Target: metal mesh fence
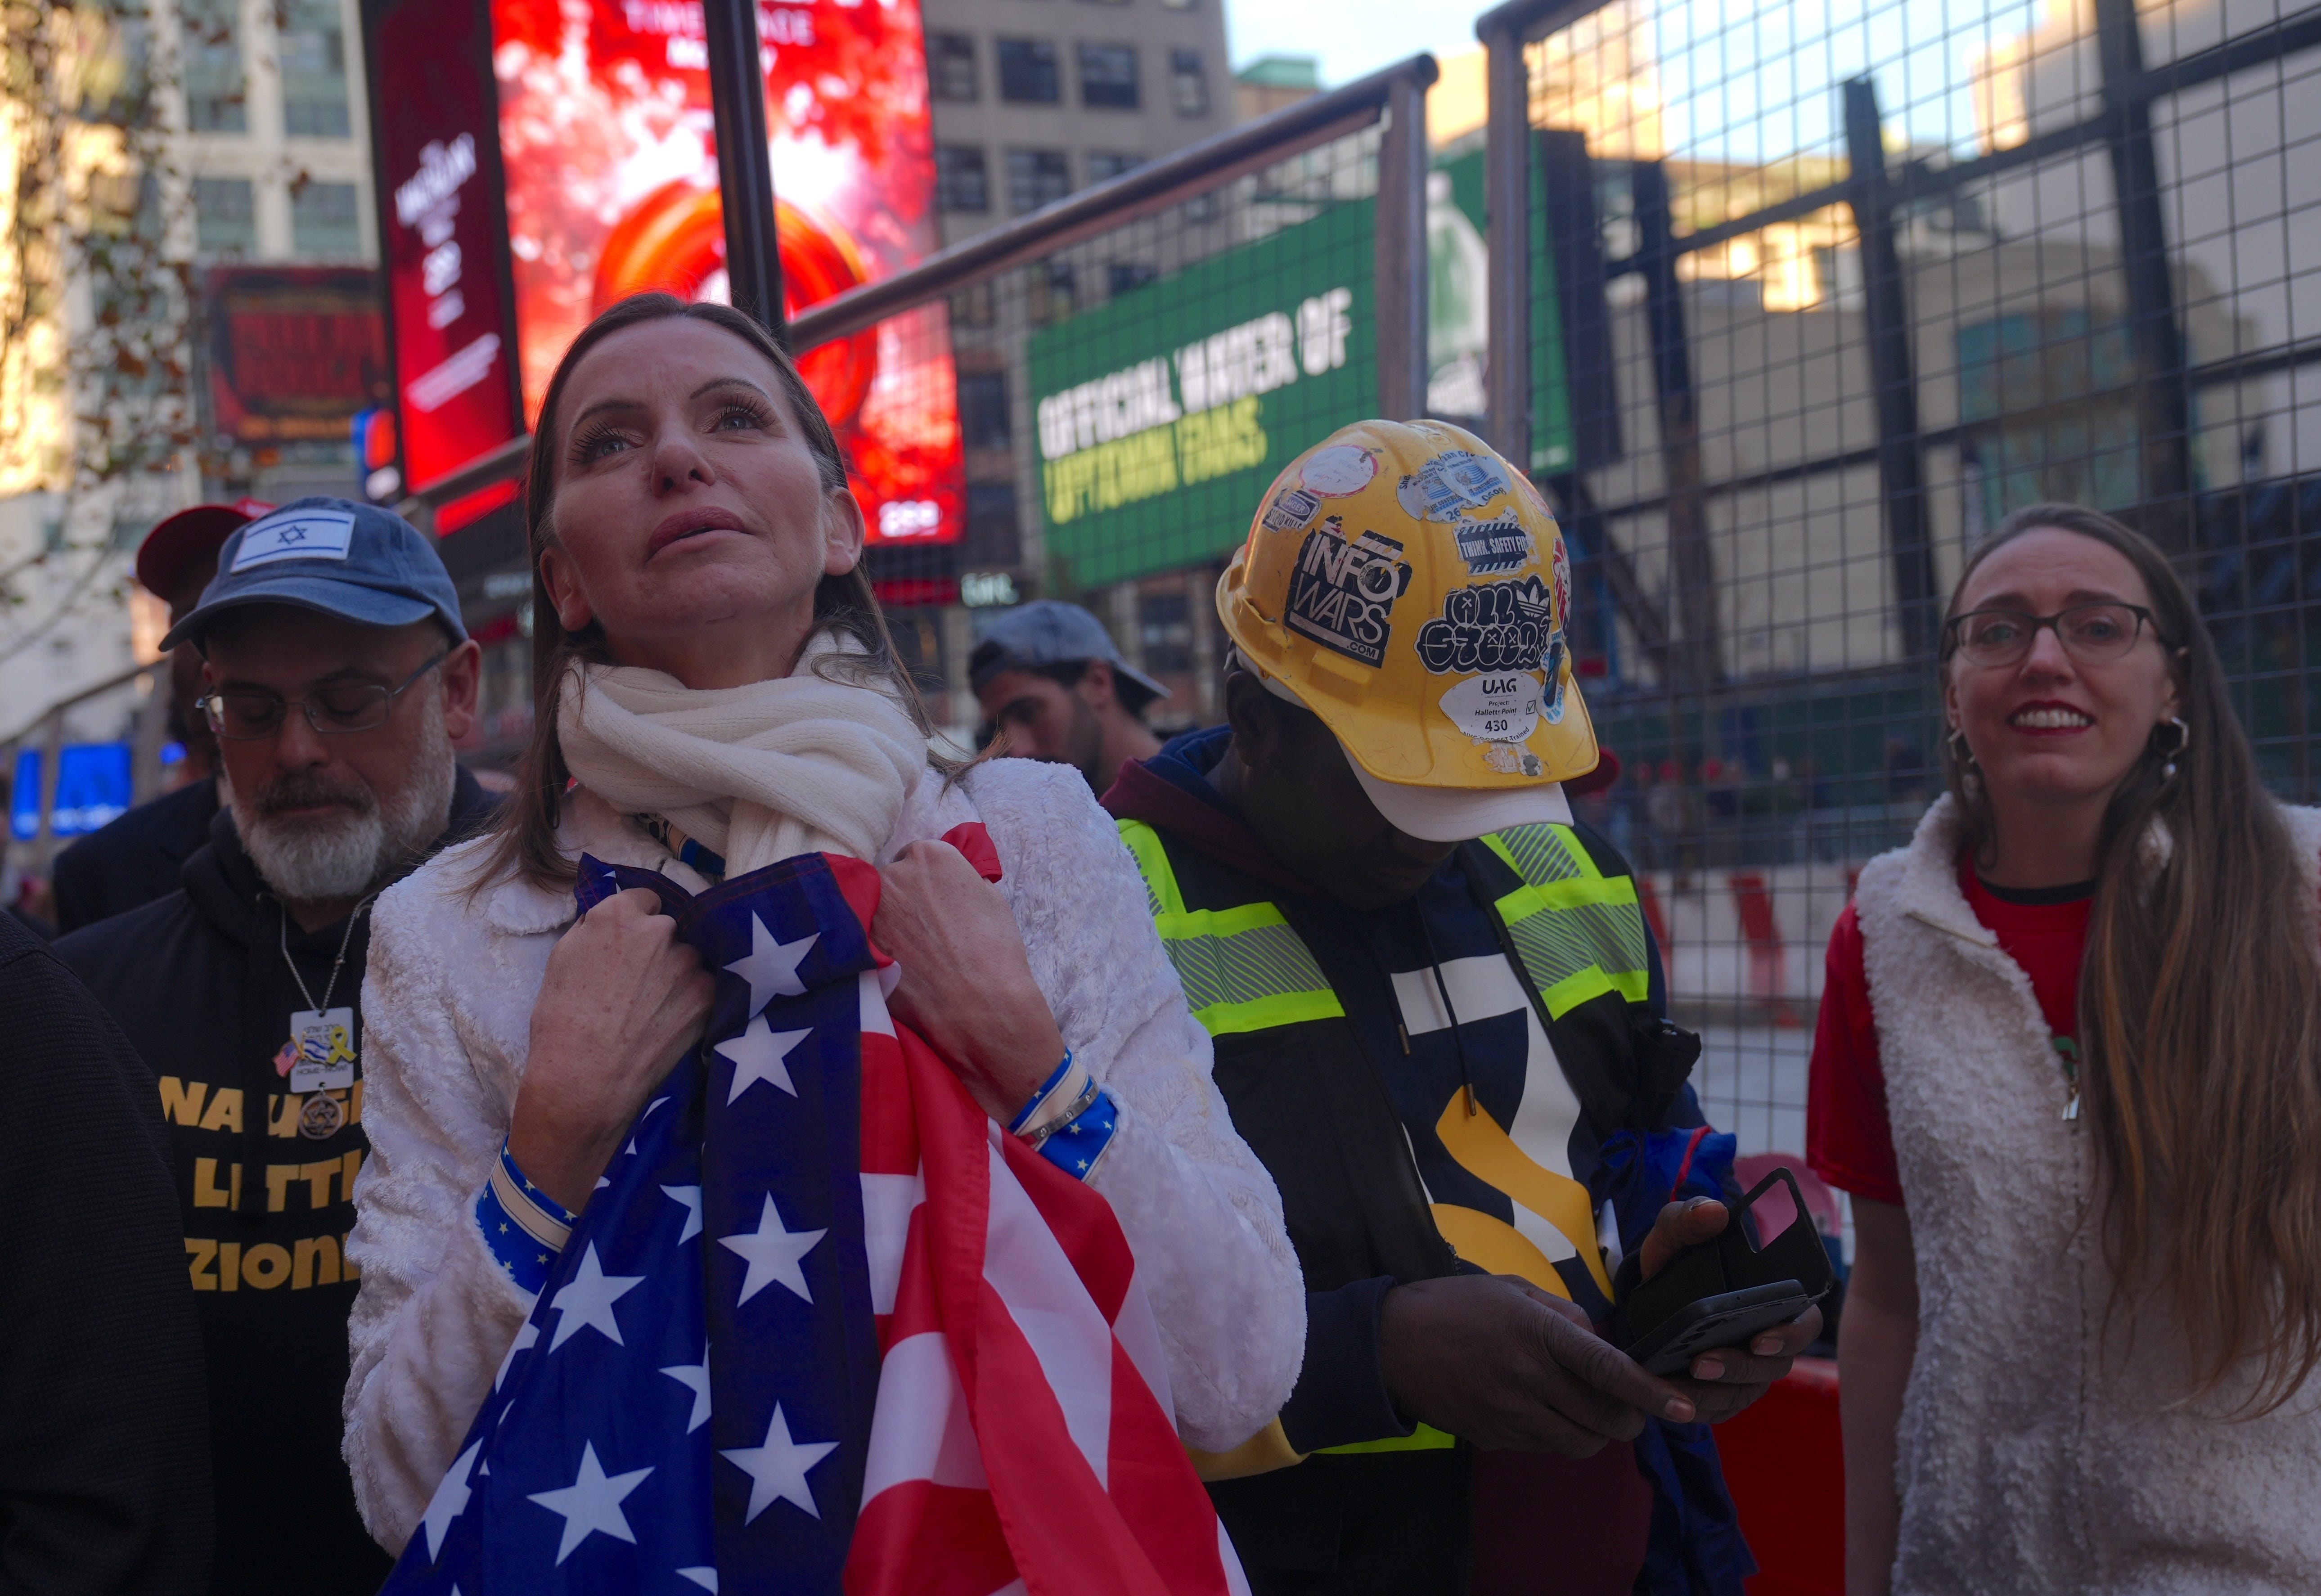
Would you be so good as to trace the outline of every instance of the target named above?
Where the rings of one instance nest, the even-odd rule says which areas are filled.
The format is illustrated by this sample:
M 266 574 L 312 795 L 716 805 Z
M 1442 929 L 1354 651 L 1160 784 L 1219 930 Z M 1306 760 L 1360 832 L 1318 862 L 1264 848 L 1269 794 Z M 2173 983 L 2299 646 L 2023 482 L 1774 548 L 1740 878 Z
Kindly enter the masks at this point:
M 1535 212 L 1561 234 L 1533 231 L 1533 344 L 1557 342 L 1568 391 L 1532 417 L 1532 460 L 1561 511 L 1576 561 L 1587 697 L 1623 777 L 1579 805 L 1643 870 L 1679 1013 L 1708 1037 L 1697 1086 L 1746 1151 L 1803 1151 L 1806 1064 L 1827 935 L 1863 860 L 1904 840 L 1941 782 L 1934 652 L 1943 602 L 1967 552 L 2015 508 L 2056 499 L 2099 506 L 2143 528 L 2180 561 L 2225 653 L 2267 779 L 2284 797 L 2310 799 L 2308 529 L 2321 514 L 2320 276 L 2321 12 L 2263 0 L 1905 0 L 1761 6 L 1738 0 L 1617 0 L 1523 45 Z
M 905 314 L 858 335 L 880 341 L 880 367 L 949 379 L 941 363 L 907 359 L 914 339 L 947 335 L 960 388 L 968 487 L 966 536 L 957 549 L 875 547 L 871 563 L 894 627 L 958 736 L 974 739 L 978 719 L 964 666 L 984 621 L 1033 593 L 1085 603 L 1106 619 L 1136 663 L 1170 690 L 1150 716 L 1164 731 L 1215 720 L 1219 650 L 1213 597 L 1216 579 L 1271 476 L 1317 436 L 1379 407 L 1379 330 L 1374 277 L 1381 129 L 1372 124 L 1179 195 L 1163 208 L 1129 216 L 1040 258 L 1006 266 L 952 289 L 940 305 Z M 942 608 L 953 587 L 935 573 L 955 576 L 969 605 Z

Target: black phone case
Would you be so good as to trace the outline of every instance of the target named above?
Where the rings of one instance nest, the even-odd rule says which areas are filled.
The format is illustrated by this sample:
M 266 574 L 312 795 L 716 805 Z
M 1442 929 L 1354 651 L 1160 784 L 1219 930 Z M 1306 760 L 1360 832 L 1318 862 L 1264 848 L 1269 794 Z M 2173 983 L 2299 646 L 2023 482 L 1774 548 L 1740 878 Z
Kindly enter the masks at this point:
M 1733 1210 L 1732 1221 L 1718 1237 L 1682 1253 L 1658 1273 L 1632 1289 L 1622 1306 L 1632 1335 L 1631 1352 L 1672 1339 L 1655 1333 L 1688 1307 L 1786 1283 L 1803 1299 L 1790 1313 L 1770 1323 L 1785 1323 L 1827 1292 L 1834 1281 L 1830 1261 L 1789 1169 L 1774 1169 Z M 1760 1245 L 1752 1245 L 1742 1218 L 1776 1181 L 1789 1186 L 1797 1217 L 1782 1233 Z M 1769 1325 L 1756 1325 L 1713 1345 L 1736 1345 Z M 1701 1342 L 1687 1357 L 1712 1349 L 1712 1343 Z
M 1813 1302 L 1798 1281 L 1784 1281 L 1686 1305 L 1627 1349 L 1633 1359 L 1654 1375 L 1681 1373 L 1698 1355 L 1718 1349 L 1743 1345 L 1761 1332 L 1792 1321 Z

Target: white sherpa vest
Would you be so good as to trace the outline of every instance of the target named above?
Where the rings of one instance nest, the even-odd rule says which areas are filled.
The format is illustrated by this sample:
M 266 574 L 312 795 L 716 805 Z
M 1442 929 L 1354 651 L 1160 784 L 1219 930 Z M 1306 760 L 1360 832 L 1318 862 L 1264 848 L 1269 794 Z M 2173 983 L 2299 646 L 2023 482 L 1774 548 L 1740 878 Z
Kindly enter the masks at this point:
M 2224 1422 L 2235 1391 L 2187 1408 L 2181 1340 L 2165 1309 L 2148 1301 L 2110 1313 L 2112 1284 L 2092 1215 L 2093 1156 L 2089 1126 L 2062 1119 L 2068 1090 L 2027 978 L 1974 916 L 1957 885 L 1956 809 L 1947 796 L 1932 806 L 1908 847 L 1880 856 L 1862 870 L 1855 899 L 1901 1182 L 1915 1241 L 1920 1306 L 1917 1345 L 1898 1423 L 1897 1471 L 1902 1509 L 1893 1587 L 1896 1595 L 2028 1596 L 2046 1592 L 2316 1592 L 2321 1578 L 2321 1380 L 2261 1420 Z M 2321 811 L 2285 810 L 2309 875 L 2321 869 Z

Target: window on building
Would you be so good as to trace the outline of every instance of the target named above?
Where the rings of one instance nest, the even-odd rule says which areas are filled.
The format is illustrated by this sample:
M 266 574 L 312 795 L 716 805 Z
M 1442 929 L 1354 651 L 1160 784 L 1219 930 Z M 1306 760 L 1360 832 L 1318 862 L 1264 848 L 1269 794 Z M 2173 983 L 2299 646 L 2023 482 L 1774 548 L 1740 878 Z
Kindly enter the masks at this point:
M 1069 262 L 1050 261 L 1044 275 L 1034 275 L 1032 302 L 1033 320 L 1041 324 L 1048 324 L 1071 315 L 1076 309 L 1077 293 L 1075 269 Z
M 950 296 L 950 313 L 952 324 L 957 327 L 988 328 L 996 325 L 996 303 L 990 281 L 987 278 L 973 284 Z
M 1000 38 L 995 41 L 1003 100 L 1018 103 L 1055 104 L 1060 100 L 1060 73 L 1055 43 L 1047 40 Z
M 1007 152 L 1010 209 L 1016 214 L 1025 214 L 1067 196 L 1071 187 L 1068 158 L 1061 150 L 1012 150 Z
M 1110 263 L 1106 269 L 1108 296 L 1116 296 L 1152 282 L 1157 278 L 1157 269 L 1148 262 Z
M 961 435 L 965 448 L 979 450 L 1006 450 L 1011 446 L 1012 432 L 1008 409 L 1006 377 L 1003 372 L 963 373 L 958 382 Z
M 1195 50 L 1177 49 L 1170 51 L 1171 96 L 1175 110 L 1182 116 L 1199 116 L 1207 114 L 1209 108 L 1208 88 L 1200 53 Z
M 196 178 L 192 186 L 198 251 L 206 255 L 250 254 L 256 248 L 253 184 L 247 178 Z
M 104 8 L 103 41 L 90 41 L 94 59 L 80 73 L 83 96 L 78 114 L 90 122 L 126 123 L 141 116 L 141 105 L 151 86 L 149 80 L 150 27 L 140 0 Z
M 355 184 L 309 181 L 296 187 L 292 197 L 294 248 L 300 256 L 353 257 L 361 253 Z
M 1191 671 L 1193 634 L 1188 594 L 1183 591 L 1140 592 L 1137 600 L 1139 628 L 1144 670 L 1155 675 L 1185 674 Z
M 1136 50 L 1131 45 L 1083 42 L 1077 47 L 1083 102 L 1088 107 L 1135 109 L 1140 104 Z
M 928 50 L 931 93 L 937 100 L 971 103 L 978 98 L 979 89 L 974 38 L 969 34 L 941 32 L 928 35 Z
M 938 146 L 936 151 L 938 205 L 944 210 L 981 214 L 990 209 L 988 176 L 985 150 L 978 146 Z
M 279 44 L 285 132 L 291 137 L 347 138 L 350 132 L 343 16 L 337 0 L 283 0 Z
M 239 0 L 180 0 L 181 66 L 189 128 L 196 132 L 241 132 L 247 129 L 244 68 L 239 34 Z
M 1013 483 L 970 484 L 967 489 L 965 534 L 960 556 L 963 561 L 973 566 L 1013 566 L 1021 559 L 1016 494 Z
M 1144 159 L 1140 155 L 1113 151 L 1092 151 L 1086 157 L 1088 182 L 1092 185 L 1106 181 L 1142 164 Z

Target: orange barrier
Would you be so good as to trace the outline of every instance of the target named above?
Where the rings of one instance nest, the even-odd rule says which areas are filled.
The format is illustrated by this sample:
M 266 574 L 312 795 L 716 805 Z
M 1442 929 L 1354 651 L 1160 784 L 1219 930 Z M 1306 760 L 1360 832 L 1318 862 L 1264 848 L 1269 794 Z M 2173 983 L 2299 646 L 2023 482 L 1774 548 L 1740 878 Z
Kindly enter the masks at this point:
M 1799 1359 L 1793 1372 L 1743 1413 L 1715 1428 L 1726 1480 L 1760 1573 L 1748 1582 L 1749 1596 L 1843 1596 L 1843 1481 L 1836 1363 L 1825 1359 Z

